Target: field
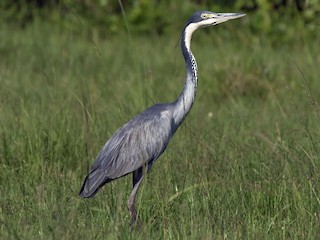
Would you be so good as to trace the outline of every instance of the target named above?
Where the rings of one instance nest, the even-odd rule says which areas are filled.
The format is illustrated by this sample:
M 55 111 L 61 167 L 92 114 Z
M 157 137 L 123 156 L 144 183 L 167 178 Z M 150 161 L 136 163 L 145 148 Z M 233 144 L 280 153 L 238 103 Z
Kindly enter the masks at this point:
M 178 96 L 184 84 L 185 68 L 178 43 L 179 33 L 154 36 L 127 34 L 101 38 L 95 34 L 82 34 L 37 22 L 23 29 L 2 25 L 0 29 L 0 156 L 0 239 L 320 239 L 320 233 L 320 54 L 318 38 L 301 33 L 286 42 L 271 41 L 268 37 L 251 34 L 249 30 L 242 30 L 239 22 L 225 23 L 213 29 L 199 30 L 194 36 L 192 48 L 198 62 L 199 81 L 197 97 L 193 109 L 175 135 L 166 151 L 156 163 L 142 185 L 138 195 L 137 206 L 143 225 L 139 231 L 130 231 L 130 221 L 126 206 L 131 187 L 131 176 L 122 178 L 105 186 L 94 199 L 79 199 L 78 193 L 87 170 L 104 143 L 116 129 L 145 108 L 157 102 L 171 102 Z

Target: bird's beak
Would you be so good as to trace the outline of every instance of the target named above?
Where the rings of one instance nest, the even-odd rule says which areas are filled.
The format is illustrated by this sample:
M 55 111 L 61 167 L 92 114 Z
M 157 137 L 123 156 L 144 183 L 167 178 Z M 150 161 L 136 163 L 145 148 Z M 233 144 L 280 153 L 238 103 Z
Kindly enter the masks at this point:
M 247 14 L 237 13 L 213 13 L 209 15 L 211 16 L 210 17 L 214 19 L 213 25 L 214 25 L 227 21 L 231 19 L 234 19 L 242 17 L 246 15 Z

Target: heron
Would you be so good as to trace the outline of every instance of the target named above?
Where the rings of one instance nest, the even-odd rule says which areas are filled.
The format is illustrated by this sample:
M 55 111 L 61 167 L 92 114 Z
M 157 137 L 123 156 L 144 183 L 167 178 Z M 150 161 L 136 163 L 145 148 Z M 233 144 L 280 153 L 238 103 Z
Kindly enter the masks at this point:
M 184 86 L 182 92 L 175 101 L 169 103 L 155 104 L 137 115 L 117 130 L 105 144 L 98 155 L 85 178 L 79 194 L 83 198 L 91 198 L 106 184 L 114 180 L 132 173 L 132 190 L 128 200 L 127 205 L 130 214 L 131 226 L 135 226 L 136 222 L 140 222 L 135 205 L 135 201 L 138 189 L 147 172 L 150 170 L 154 163 L 163 153 L 172 137 L 187 115 L 192 107 L 196 96 L 198 77 L 196 60 L 191 50 L 191 39 L 194 31 L 200 28 L 214 25 L 245 16 L 245 14 L 239 13 L 216 13 L 208 11 L 197 11 L 187 21 L 181 35 L 181 48 L 186 67 L 186 77 Z

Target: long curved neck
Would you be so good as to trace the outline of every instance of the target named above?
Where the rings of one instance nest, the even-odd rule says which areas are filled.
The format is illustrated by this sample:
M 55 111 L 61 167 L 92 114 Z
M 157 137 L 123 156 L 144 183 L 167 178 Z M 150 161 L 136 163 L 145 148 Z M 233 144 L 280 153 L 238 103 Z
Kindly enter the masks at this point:
M 197 28 L 195 24 L 190 24 L 186 27 L 182 33 L 181 42 L 181 47 L 183 55 L 185 60 L 186 68 L 186 78 L 184 87 L 180 95 L 174 103 L 173 102 L 174 108 L 173 116 L 176 129 L 180 125 L 189 112 L 193 104 L 196 95 L 197 87 L 197 64 L 190 47 L 192 34 Z

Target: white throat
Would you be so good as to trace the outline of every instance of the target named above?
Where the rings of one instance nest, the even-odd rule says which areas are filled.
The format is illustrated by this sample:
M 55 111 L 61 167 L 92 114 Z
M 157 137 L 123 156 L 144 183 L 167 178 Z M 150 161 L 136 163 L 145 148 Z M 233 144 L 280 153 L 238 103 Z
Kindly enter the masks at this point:
M 193 34 L 195 30 L 199 28 L 200 23 L 192 23 L 188 25 L 185 30 L 185 42 L 187 50 L 189 51 L 191 50 L 190 45 L 191 47 L 191 42 L 192 34 Z
M 185 41 L 187 50 L 190 51 L 190 48 L 191 40 L 193 32 L 199 28 L 207 26 L 214 25 L 216 21 L 216 19 L 212 18 L 211 18 L 195 23 L 191 23 L 186 27 L 185 32 Z

